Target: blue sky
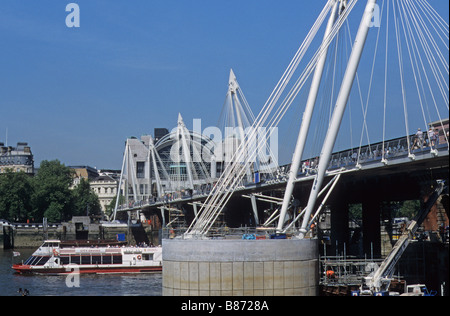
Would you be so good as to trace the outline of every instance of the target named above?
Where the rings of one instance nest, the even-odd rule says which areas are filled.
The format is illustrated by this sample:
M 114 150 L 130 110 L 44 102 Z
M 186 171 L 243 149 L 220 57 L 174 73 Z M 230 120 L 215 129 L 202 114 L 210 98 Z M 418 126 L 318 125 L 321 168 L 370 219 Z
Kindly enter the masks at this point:
M 81 0 L 75 1 L 80 7 L 81 27 L 67 28 L 65 6 L 72 1 L 38 0 L 1 0 L 0 5 L 0 106 L 1 110 L 0 141 L 4 142 L 7 128 L 9 146 L 21 140 L 29 143 L 35 156 L 36 166 L 43 160 L 58 159 L 67 165 L 88 165 L 100 168 L 120 169 L 126 137 L 153 133 L 154 127 L 174 128 L 179 111 L 189 128 L 194 118 L 201 118 L 203 127 L 217 125 L 227 89 L 229 71 L 232 67 L 255 115 L 259 112 L 324 5 L 326 1 L 270 0 L 194 0 L 190 1 L 182 0 Z M 448 0 L 430 0 L 432 4 L 448 22 Z M 293 126 L 296 134 L 299 126 Z

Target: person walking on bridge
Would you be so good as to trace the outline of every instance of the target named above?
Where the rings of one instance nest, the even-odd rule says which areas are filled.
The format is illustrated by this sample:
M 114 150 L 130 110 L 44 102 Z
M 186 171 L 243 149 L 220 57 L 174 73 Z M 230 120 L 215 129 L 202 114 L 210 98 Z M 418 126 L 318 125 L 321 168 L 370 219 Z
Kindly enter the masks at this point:
M 420 148 L 421 150 L 423 147 L 423 133 L 419 127 L 416 133 L 414 141 L 412 148 L 413 150 L 416 149 Z
M 432 127 L 430 127 L 428 131 L 428 135 L 429 147 L 432 148 L 435 146 L 435 142 L 436 138 L 435 133 Z

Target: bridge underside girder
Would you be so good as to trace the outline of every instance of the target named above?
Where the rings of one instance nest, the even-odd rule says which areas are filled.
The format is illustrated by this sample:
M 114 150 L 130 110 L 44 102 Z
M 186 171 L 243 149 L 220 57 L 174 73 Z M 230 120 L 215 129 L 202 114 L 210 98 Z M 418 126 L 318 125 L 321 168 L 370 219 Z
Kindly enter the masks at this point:
M 334 242 L 338 241 L 338 250 L 343 247 L 344 242 L 348 245 L 350 241 L 350 232 L 348 224 L 348 207 L 352 204 L 362 204 L 363 212 L 363 218 L 364 252 L 368 254 L 373 251 L 376 256 L 380 251 L 379 243 L 381 202 L 393 201 L 422 200 L 436 180 L 449 180 L 448 153 L 437 157 L 377 168 L 370 168 L 342 174 L 340 181 L 327 201 L 331 214 L 331 243 L 334 249 Z M 222 219 L 228 227 L 238 227 L 242 226 L 255 227 L 256 224 L 251 201 L 247 196 L 253 193 L 261 193 L 267 196 L 284 197 L 285 182 L 279 182 L 266 186 L 254 186 L 236 192 L 225 207 Z M 192 202 L 196 202 L 199 208 L 205 197 L 198 197 L 192 199 L 170 203 L 170 207 L 182 210 L 184 214 L 184 219 L 187 225 L 195 218 Z M 303 208 L 307 203 L 312 184 L 312 177 L 306 181 L 300 181 L 296 183 L 293 194 L 298 206 Z M 271 203 L 262 199 L 256 200 L 260 225 L 280 206 L 276 203 Z M 158 207 L 147 206 L 142 209 L 144 214 L 156 214 L 160 217 L 161 211 Z M 330 181 L 331 176 L 325 180 Z

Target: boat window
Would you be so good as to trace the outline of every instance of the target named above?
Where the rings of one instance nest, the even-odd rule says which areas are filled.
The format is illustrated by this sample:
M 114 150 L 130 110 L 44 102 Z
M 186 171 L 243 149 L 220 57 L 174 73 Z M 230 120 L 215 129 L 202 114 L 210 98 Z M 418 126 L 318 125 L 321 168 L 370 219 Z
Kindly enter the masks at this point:
M 32 256 L 32 258 L 29 263 L 29 265 L 35 265 L 37 261 L 38 262 L 40 258 L 39 256 Z
M 92 256 L 92 264 L 100 264 L 102 263 L 101 259 L 103 258 L 100 256 Z
M 112 262 L 112 257 L 109 253 L 108 255 L 104 255 L 103 258 L 103 264 L 111 264 Z
M 81 256 L 81 264 L 91 264 L 91 257 L 90 255 L 84 256 L 85 255 Z
M 46 242 L 40 247 L 59 247 L 59 243 L 57 242 Z
M 35 258 L 36 257 L 30 256 L 24 263 L 24 265 L 30 265 L 30 264 Z
M 122 264 L 122 255 L 113 255 L 113 264 Z
M 80 256 L 78 255 L 75 255 L 71 256 L 70 261 L 71 259 L 71 264 L 80 264 Z
M 60 256 L 61 264 L 66 265 L 68 265 L 70 262 L 70 257 L 68 256 L 61 256 L 61 258 Z
M 41 266 L 45 264 L 49 259 L 49 257 L 40 257 L 38 261 L 34 264 L 40 266 Z
M 153 254 L 143 254 L 143 260 L 153 260 Z

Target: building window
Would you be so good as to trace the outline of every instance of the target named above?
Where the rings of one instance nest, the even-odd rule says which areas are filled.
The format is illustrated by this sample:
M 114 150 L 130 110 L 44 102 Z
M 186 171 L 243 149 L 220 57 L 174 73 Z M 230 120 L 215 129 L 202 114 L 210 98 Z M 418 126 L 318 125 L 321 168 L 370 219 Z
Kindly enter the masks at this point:
M 146 184 L 141 184 L 139 185 L 140 187 L 140 195 L 146 195 L 148 191 L 148 185 Z
M 137 162 L 136 165 L 136 174 L 137 178 L 144 178 L 145 176 L 145 162 Z

